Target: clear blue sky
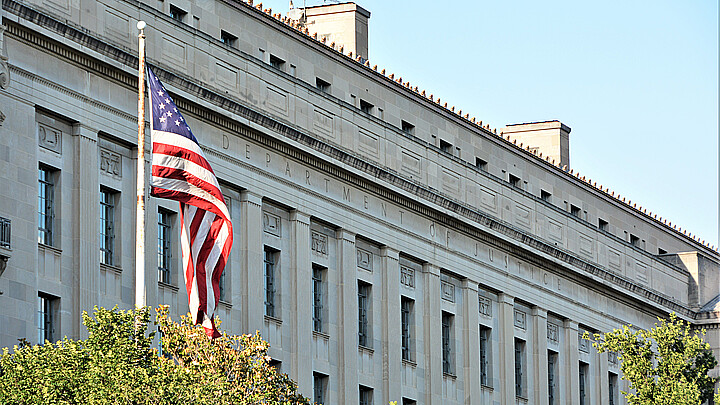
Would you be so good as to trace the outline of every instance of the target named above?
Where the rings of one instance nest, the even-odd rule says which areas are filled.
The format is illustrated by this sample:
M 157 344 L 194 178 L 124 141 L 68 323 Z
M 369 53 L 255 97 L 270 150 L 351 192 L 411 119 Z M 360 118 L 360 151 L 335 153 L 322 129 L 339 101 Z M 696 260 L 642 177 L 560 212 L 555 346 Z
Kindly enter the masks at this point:
M 369 61 L 427 91 L 498 129 L 506 124 L 557 119 L 572 128 L 570 143 L 571 168 L 712 243 L 718 247 L 718 1 L 708 0 L 678 1 L 609 1 L 603 2 L 561 1 L 447 1 L 357 0 L 358 4 L 370 11 Z M 277 12 L 287 12 L 288 1 L 272 0 L 263 2 Z M 322 4 L 322 0 L 308 0 L 308 5 Z

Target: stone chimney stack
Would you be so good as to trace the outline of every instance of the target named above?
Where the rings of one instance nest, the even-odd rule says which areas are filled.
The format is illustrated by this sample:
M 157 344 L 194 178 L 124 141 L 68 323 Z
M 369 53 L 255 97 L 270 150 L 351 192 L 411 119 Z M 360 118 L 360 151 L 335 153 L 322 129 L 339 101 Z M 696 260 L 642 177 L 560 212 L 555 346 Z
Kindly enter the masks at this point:
M 319 39 L 326 38 L 327 45 L 333 42 L 343 47 L 343 54 L 353 53 L 353 57 L 359 56 L 368 60 L 368 23 L 370 16 L 370 12 L 352 2 L 310 7 L 306 8 L 307 27 L 311 35 L 317 33 Z
M 572 129 L 556 120 L 552 121 L 538 122 L 518 124 L 510 124 L 500 130 L 505 136 L 509 135 L 511 139 L 517 139 L 517 144 L 522 143 L 530 147 L 530 149 L 537 149 L 538 154 L 542 153 L 543 157 L 548 156 L 561 166 L 566 165 L 570 168 L 569 143 L 569 134 Z

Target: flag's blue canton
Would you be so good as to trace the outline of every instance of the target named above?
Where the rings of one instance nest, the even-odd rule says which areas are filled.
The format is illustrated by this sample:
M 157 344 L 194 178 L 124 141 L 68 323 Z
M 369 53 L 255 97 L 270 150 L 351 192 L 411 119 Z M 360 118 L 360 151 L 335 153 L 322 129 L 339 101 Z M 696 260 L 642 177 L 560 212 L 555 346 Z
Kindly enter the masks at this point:
M 161 83 L 149 67 L 148 69 L 149 85 L 153 124 L 153 129 L 161 131 L 174 133 L 190 139 L 197 144 L 198 142 L 192 133 L 188 125 Z

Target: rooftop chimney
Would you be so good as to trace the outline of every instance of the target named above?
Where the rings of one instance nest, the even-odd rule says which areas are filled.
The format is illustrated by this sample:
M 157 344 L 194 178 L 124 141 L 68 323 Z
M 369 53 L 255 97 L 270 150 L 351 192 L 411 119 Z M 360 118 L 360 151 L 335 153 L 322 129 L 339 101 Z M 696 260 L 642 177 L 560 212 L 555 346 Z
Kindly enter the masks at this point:
M 334 42 L 339 46 L 344 47 L 343 53 L 347 54 L 352 51 L 354 57 L 360 56 L 368 60 L 368 23 L 370 16 L 370 12 L 352 2 L 336 4 L 306 7 L 306 25 L 311 36 L 316 32 L 320 41 L 325 36 L 327 45 Z
M 517 144 L 522 143 L 529 146 L 531 150 L 536 149 L 538 154 L 542 153 L 543 157 L 549 156 L 557 164 L 570 166 L 569 149 L 569 134 L 572 129 L 556 120 L 552 121 L 515 124 L 509 124 L 500 131 L 505 135 L 509 135 L 512 139 L 517 139 Z

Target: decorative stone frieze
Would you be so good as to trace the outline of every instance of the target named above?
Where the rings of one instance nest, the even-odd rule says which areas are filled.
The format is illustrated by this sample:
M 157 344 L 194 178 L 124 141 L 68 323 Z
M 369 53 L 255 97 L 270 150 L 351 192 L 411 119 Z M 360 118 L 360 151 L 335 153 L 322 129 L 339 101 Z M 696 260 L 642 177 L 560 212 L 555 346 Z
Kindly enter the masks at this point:
M 455 286 L 451 283 L 443 280 L 441 283 L 442 299 L 453 303 L 456 301 L 455 292 Z
M 492 301 L 490 298 L 479 295 L 478 300 L 479 298 L 479 314 L 487 317 L 491 317 L 492 315 Z
M 263 227 L 264 231 L 270 234 L 277 236 L 281 236 L 281 221 L 279 216 L 271 214 L 267 212 L 263 212 Z
M 550 323 L 548 323 L 547 326 L 547 339 L 549 343 L 556 344 L 556 346 L 559 342 L 559 329 L 558 325 Z
M 101 173 L 109 175 L 114 177 L 121 178 L 122 176 L 122 156 L 106 149 L 100 148 L 100 167 Z
M 514 312 L 514 326 L 519 328 L 523 330 L 526 330 L 526 313 L 516 309 Z
M 45 149 L 61 154 L 62 152 L 62 132 L 59 130 L 51 127 L 44 124 L 38 123 L 38 140 L 39 146 Z
M 405 286 L 411 288 L 415 288 L 415 270 L 405 266 L 400 266 L 400 283 Z
M 311 248 L 313 252 L 324 255 L 328 255 L 328 237 L 325 235 L 318 232 L 313 231 L 311 237 Z
M 370 252 L 360 248 L 357 248 L 357 266 L 362 269 L 372 272 L 373 270 L 373 254 Z

